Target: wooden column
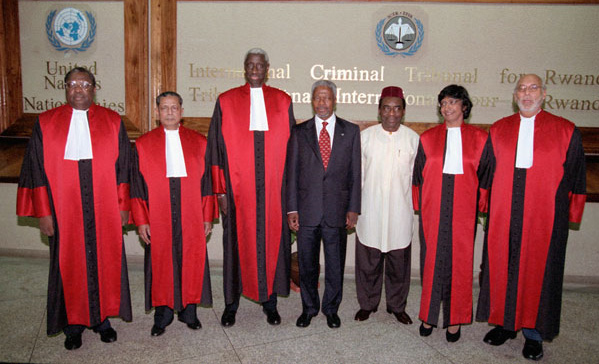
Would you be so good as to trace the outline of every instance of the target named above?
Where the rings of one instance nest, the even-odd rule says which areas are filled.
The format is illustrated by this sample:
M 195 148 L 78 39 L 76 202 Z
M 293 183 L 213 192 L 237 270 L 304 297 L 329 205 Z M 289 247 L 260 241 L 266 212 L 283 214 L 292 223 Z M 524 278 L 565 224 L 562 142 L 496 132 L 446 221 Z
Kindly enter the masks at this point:
M 177 41 L 177 2 L 170 0 L 152 0 L 150 11 L 151 16 L 150 25 L 150 54 L 151 71 L 150 75 L 151 83 L 151 109 L 153 109 L 155 100 L 158 95 L 165 91 L 176 91 L 177 81 L 176 63 Z M 157 125 L 155 115 L 152 111 L 152 120 L 151 129 Z
M 23 112 L 22 99 L 23 101 L 21 78 L 20 55 L 20 39 L 18 5 L 18 0 L 3 0 L 0 4 L 0 113 L 0 133 L 5 130 L 18 119 L 22 117 Z
M 125 95 L 126 113 L 125 122 L 131 138 L 135 138 L 140 135 L 149 130 L 148 89 L 148 7 L 146 1 L 134 0 L 124 0 L 124 8 L 125 22 L 124 27 L 125 35 Z

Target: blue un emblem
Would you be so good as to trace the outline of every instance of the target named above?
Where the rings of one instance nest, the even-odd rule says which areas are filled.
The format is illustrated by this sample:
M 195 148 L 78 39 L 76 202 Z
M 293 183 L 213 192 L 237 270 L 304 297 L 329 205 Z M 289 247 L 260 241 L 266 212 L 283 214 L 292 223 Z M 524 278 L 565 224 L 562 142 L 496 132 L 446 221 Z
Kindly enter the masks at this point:
M 46 32 L 49 41 L 56 50 L 66 52 L 70 51 L 79 52 L 86 51 L 94 41 L 96 30 L 96 22 L 91 12 L 86 11 L 85 14 L 80 10 L 73 8 L 65 8 L 60 11 L 54 10 L 49 13 L 46 22 Z

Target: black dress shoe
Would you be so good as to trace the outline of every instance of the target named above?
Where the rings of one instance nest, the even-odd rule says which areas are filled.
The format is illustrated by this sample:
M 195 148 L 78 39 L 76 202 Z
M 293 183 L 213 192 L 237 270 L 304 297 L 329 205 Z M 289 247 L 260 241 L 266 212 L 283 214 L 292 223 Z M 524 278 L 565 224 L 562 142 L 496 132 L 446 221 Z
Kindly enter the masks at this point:
M 101 341 L 107 343 L 109 343 L 117 341 L 117 333 L 113 328 L 109 328 L 100 332 Z
M 330 328 L 339 328 L 340 326 L 340 319 L 336 313 L 334 313 L 326 315 L 327 323 L 327 324 L 329 327 Z
M 522 354 L 524 358 L 536 361 L 540 360 L 543 356 L 542 341 L 538 341 L 530 339 L 526 339 Z
M 425 337 L 430 336 L 433 330 L 433 326 L 426 328 L 422 322 L 419 328 L 419 332 L 420 336 Z
M 162 328 L 156 325 L 152 325 L 154 326 L 151 329 L 151 336 L 158 336 L 162 335 L 165 331 L 165 328 Z
M 225 310 L 221 318 L 221 325 L 225 327 L 229 327 L 234 325 L 235 324 L 235 320 L 236 312 L 234 311 L 229 311 Z
M 452 333 L 449 332 L 449 329 L 446 330 L 446 340 L 449 342 L 456 342 L 460 339 L 461 333 L 461 326 L 459 327 L 457 332 L 452 334 Z
M 355 318 L 355 320 L 358 321 L 364 321 L 368 319 L 371 313 L 376 312 L 376 310 L 367 310 L 361 309 L 356 313 Z
M 410 317 L 405 311 L 399 312 L 394 312 L 389 309 L 387 309 L 387 312 L 394 315 L 399 322 L 406 325 L 411 324 L 413 323 Z
M 310 324 L 313 316 L 306 313 L 302 313 L 299 317 L 296 322 L 296 326 L 299 327 L 308 327 Z
M 263 309 L 263 312 L 266 314 L 267 318 L 267 322 L 271 325 L 279 325 L 281 322 L 281 318 L 277 310 L 276 309 L 272 310 Z
M 198 330 L 202 328 L 202 326 L 199 320 L 200 319 L 196 319 L 193 323 L 186 323 L 187 327 L 193 330 Z
M 74 350 L 79 348 L 82 344 L 82 335 L 80 334 L 74 334 L 72 335 L 66 335 L 66 339 L 65 340 L 64 345 L 67 350 Z
M 483 340 L 484 342 L 494 346 L 498 346 L 503 344 L 509 339 L 513 339 L 517 337 L 517 333 L 513 331 L 509 331 L 504 329 L 500 326 L 496 326 L 496 327 L 489 331 L 485 336 Z

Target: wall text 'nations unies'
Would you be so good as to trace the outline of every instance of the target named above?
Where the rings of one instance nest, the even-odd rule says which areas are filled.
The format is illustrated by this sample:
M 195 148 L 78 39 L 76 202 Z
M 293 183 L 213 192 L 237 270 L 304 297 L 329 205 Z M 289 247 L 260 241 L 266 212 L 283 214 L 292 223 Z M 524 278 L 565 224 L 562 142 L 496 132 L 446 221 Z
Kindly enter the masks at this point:
M 64 80 L 67 73 L 74 68 L 79 67 L 85 68 L 93 74 L 96 80 L 96 90 L 102 90 L 102 82 L 98 77 L 98 72 L 97 61 L 87 65 L 69 62 L 65 64 L 61 64 L 57 61 L 46 61 L 45 75 L 43 77 L 43 90 L 65 90 L 66 86 Z M 42 112 L 65 104 L 66 100 L 55 100 L 52 98 L 42 98 L 35 96 L 25 96 L 23 99 L 25 112 Z M 95 102 L 100 105 L 111 109 L 119 113 L 125 113 L 125 104 L 123 101 L 117 102 L 105 99 L 99 100 L 96 99 Z

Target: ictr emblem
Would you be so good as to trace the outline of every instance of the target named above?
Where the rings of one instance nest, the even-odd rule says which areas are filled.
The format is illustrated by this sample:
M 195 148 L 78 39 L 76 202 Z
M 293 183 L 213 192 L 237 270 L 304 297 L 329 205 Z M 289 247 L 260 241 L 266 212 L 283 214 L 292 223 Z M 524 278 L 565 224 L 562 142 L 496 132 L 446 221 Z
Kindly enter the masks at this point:
M 422 45 L 424 33 L 424 28 L 422 22 L 407 12 L 395 12 L 378 22 L 375 33 L 377 44 L 380 50 L 387 55 L 394 56 L 400 55 L 403 57 L 414 55 Z

